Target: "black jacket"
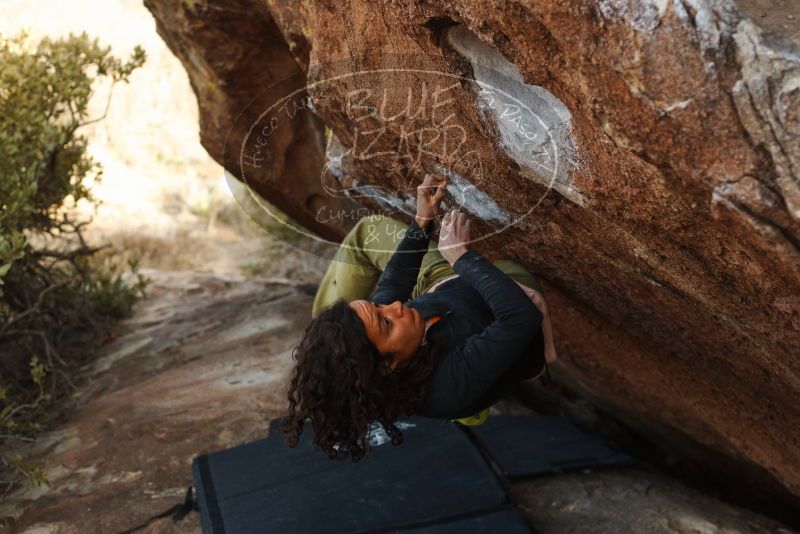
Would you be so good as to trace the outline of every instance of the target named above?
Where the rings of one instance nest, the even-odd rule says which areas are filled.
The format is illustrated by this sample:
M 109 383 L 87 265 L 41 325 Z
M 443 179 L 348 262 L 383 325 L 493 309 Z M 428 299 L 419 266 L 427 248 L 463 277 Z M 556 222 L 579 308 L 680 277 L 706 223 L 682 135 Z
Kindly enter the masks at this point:
M 437 418 L 450 419 L 470 416 L 487 407 L 504 395 L 518 382 L 538 375 L 544 367 L 544 339 L 541 327 L 543 316 L 537 307 L 514 281 L 475 251 L 469 250 L 455 262 L 453 269 L 460 276 L 442 284 L 435 292 L 421 295 L 407 304 L 421 312 L 424 320 L 438 314 L 443 318 L 428 329 L 427 342 L 419 350 L 435 350 L 438 354 L 430 390 L 420 415 Z M 372 297 L 374 304 L 389 304 L 397 300 L 404 302 L 408 300 L 416 283 L 422 259 L 427 250 L 434 229 L 432 224 L 425 231 L 412 222 L 381 276 Z

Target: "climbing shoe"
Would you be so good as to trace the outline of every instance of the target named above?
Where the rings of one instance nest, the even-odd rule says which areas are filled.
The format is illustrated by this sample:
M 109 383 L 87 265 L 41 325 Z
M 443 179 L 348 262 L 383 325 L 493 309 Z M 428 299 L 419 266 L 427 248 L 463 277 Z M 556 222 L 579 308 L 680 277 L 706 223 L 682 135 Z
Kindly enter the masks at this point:
M 463 418 L 455 419 L 450 420 L 456 422 L 464 425 L 471 426 L 480 425 L 486 422 L 489 416 L 489 408 L 486 408 L 475 414 L 471 416 Z

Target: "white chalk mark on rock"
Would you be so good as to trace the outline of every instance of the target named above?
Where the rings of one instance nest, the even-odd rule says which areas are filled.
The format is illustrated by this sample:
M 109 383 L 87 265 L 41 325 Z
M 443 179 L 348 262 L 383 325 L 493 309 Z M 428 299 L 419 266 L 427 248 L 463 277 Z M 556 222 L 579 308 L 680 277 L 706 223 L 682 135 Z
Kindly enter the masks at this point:
M 523 176 L 554 189 L 571 201 L 583 206 L 586 200 L 570 180 L 570 171 L 580 165 L 579 157 L 571 136 L 571 115 L 567 107 L 551 93 L 542 87 L 525 83 L 517 67 L 496 50 L 485 44 L 473 33 L 463 26 L 456 26 L 448 32 L 448 41 L 453 48 L 471 63 L 475 80 L 479 87 L 479 104 L 485 120 L 492 122 L 499 131 L 501 148 L 520 166 Z
M 454 172 L 439 165 L 435 171 L 449 177 L 447 190 L 461 207 L 482 220 L 489 222 L 495 222 L 503 224 L 508 224 L 511 220 L 509 216 L 489 195 L 478 189 L 466 179 Z

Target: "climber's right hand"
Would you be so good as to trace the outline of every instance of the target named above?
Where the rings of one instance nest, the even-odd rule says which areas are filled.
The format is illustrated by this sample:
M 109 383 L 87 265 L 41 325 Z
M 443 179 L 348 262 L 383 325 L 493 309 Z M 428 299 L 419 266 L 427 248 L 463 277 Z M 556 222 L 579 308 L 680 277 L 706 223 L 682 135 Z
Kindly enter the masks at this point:
M 417 187 L 416 215 L 415 220 L 419 228 L 425 228 L 429 225 L 436 215 L 441 201 L 444 197 L 446 192 L 447 179 L 444 175 L 438 174 L 426 174 L 422 184 Z

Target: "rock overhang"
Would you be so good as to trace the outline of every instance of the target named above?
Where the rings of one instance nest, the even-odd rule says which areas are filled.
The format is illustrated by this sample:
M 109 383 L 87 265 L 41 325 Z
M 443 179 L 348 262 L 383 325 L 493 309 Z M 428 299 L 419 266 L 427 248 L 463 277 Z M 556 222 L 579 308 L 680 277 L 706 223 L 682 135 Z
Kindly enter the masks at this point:
M 409 219 L 409 193 L 425 170 L 451 173 L 450 201 L 463 203 L 480 222 L 481 250 L 500 249 L 543 277 L 563 358 L 561 377 L 634 427 L 676 436 L 670 445 L 681 449 L 685 437 L 760 473 L 745 475 L 763 487 L 800 495 L 800 436 L 783 429 L 799 429 L 800 367 L 793 355 L 800 354 L 800 229 L 798 223 L 797 55 L 756 19 L 729 0 L 544 2 L 493 9 L 475 1 L 313 3 L 195 2 L 148 0 L 162 35 L 187 68 L 200 102 L 204 146 L 232 172 L 243 178 L 225 156 L 226 147 L 243 141 L 236 119 L 256 98 L 265 110 L 280 98 L 268 90 L 276 80 L 284 80 L 283 94 L 312 85 L 309 109 L 300 109 L 266 145 L 264 167 L 249 175 L 248 185 L 310 229 L 335 243 L 365 210 L 395 209 L 398 217 Z M 404 160 L 404 172 L 391 172 L 401 125 L 417 130 L 398 118 L 394 134 L 364 138 L 367 121 L 346 105 L 353 84 L 319 84 L 337 73 L 400 68 L 433 71 L 461 81 L 439 109 L 465 130 L 461 158 Z M 536 173 L 536 161 L 517 149 L 528 130 L 507 109 L 491 110 L 489 94 L 479 94 L 487 61 L 501 77 L 500 89 L 527 102 L 547 102 L 552 138 L 567 160 L 548 181 Z M 424 78 L 364 77 L 375 95 L 387 94 L 394 110 L 403 110 L 409 83 L 420 89 Z M 325 192 L 326 147 L 334 136 L 340 144 L 332 186 L 365 191 L 367 197 Z M 358 134 L 379 153 L 361 157 Z M 346 214 L 319 221 L 318 213 Z M 251 50 L 243 64 L 241 50 Z

